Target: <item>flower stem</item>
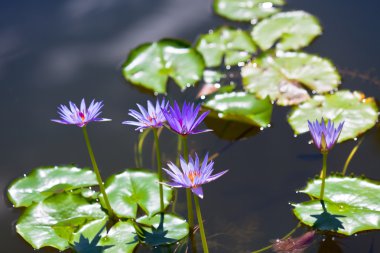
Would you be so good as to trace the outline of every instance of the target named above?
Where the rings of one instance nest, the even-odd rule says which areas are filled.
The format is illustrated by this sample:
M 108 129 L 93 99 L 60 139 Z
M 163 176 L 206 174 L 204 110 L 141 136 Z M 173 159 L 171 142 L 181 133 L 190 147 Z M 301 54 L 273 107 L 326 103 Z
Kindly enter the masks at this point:
M 322 181 L 320 193 L 320 200 L 323 200 L 324 195 L 325 183 L 327 168 L 327 155 L 328 153 L 326 152 L 321 153 L 323 154 L 323 164 L 322 173 L 321 177 Z
M 187 203 L 188 211 L 188 220 L 190 228 L 193 228 L 194 226 L 194 218 L 192 202 L 192 196 L 190 188 L 186 188 Z M 187 138 L 186 136 L 182 136 L 183 150 L 184 158 L 187 163 L 189 159 Z
M 172 212 L 174 213 L 176 208 L 176 204 L 178 197 L 178 189 L 174 188 L 173 187 L 174 195 L 174 199 L 172 205 Z M 178 136 L 177 147 L 177 154 L 181 154 L 182 152 L 182 138 L 179 134 Z M 176 160 L 176 164 L 178 168 L 180 165 L 180 161 L 179 156 L 177 156 Z
M 93 167 L 93 169 L 96 175 L 96 178 L 98 182 L 100 191 L 103 197 L 108 213 L 111 218 L 115 218 L 115 215 L 113 211 L 109 202 L 108 197 L 105 190 L 102 178 L 101 177 L 96 161 L 94 155 L 90 142 L 87 131 L 86 126 L 82 127 L 82 128 L 86 144 L 88 151 Z
M 362 137 L 360 141 L 358 143 L 352 150 L 349 155 L 344 165 L 344 167 L 342 171 L 342 174 L 344 177 L 347 171 L 347 169 L 351 161 L 364 139 L 364 137 Z
M 198 197 L 194 195 L 194 199 L 197 216 L 200 232 L 202 244 L 203 251 L 204 253 L 208 253 L 208 247 L 205 233 L 204 228 L 202 216 L 199 203 Z
M 160 209 L 163 214 L 164 211 L 164 205 L 163 194 L 162 175 L 162 166 L 160 150 L 158 136 L 157 130 L 155 127 L 153 130 L 156 149 L 157 168 L 158 173 L 159 185 L 160 203 Z

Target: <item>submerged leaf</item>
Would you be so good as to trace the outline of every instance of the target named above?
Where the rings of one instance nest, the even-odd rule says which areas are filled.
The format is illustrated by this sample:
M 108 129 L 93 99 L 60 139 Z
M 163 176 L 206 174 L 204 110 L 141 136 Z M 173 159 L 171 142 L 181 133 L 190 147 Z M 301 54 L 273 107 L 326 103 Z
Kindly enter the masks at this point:
M 225 65 L 235 65 L 240 62 L 244 62 L 251 58 L 251 54 L 256 51 L 256 47 L 249 34 L 243 30 L 226 27 L 221 27 L 209 34 L 201 35 L 196 44 L 196 48 L 203 56 L 208 67 L 214 67 L 218 66 L 222 63 L 223 57 Z
M 307 124 L 307 120 L 314 121 L 314 120 L 323 118 L 327 120 L 330 119 L 336 124 L 345 121 L 344 126 L 337 142 L 342 142 L 346 140 L 354 138 L 373 127 L 376 123 L 378 116 L 378 108 L 373 98 L 365 98 L 364 94 L 356 91 L 353 92 L 345 90 L 341 90 L 333 94 L 325 95 L 317 95 L 304 103 L 292 109 L 287 120 L 296 134 L 300 134 L 309 131 Z
M 328 60 L 317 56 L 304 53 L 295 53 L 291 52 L 283 53 L 278 52 L 275 57 L 268 54 L 254 60 L 249 64 L 243 67 L 241 71 L 244 89 L 260 98 L 264 98 L 268 95 L 272 100 L 276 100 L 278 105 L 292 105 L 301 103 L 309 99 L 309 95 L 304 86 L 316 92 L 323 93 L 337 88 L 340 83 L 340 77 L 332 63 Z
M 9 200 L 13 203 L 15 207 L 28 206 L 34 203 L 39 202 L 53 194 L 84 187 L 92 186 L 97 184 L 97 180 L 93 171 L 86 169 L 81 169 L 71 166 L 53 166 L 55 167 L 38 168 L 34 170 L 29 174 L 22 178 L 17 179 L 9 186 L 8 193 Z
M 276 49 L 284 51 L 299 49 L 308 45 L 314 38 L 322 33 L 321 27 L 318 21 L 314 16 L 302 11 L 293 11 L 289 12 L 284 12 L 276 14 L 269 18 L 262 21 L 255 26 L 251 34 L 254 40 L 263 51 L 270 49 L 277 41 Z
M 157 174 L 141 169 L 127 169 L 127 170 L 119 174 L 111 176 L 105 183 L 106 191 L 113 210 L 118 217 L 136 218 L 138 206 L 149 216 L 152 216 L 160 211 L 160 200 L 158 178 Z M 165 209 L 169 204 L 172 198 L 173 190 L 169 187 L 163 185 L 164 203 Z
M 235 121 L 244 123 L 259 127 L 266 127 L 270 123 L 272 111 L 273 106 L 269 98 L 261 100 L 256 98 L 254 95 L 243 92 L 230 92 L 232 93 L 217 94 L 212 98 L 203 104 L 203 108 L 211 111 L 208 117 L 222 118 L 220 119 Z
M 123 70 L 122 71 L 125 78 L 133 84 L 151 91 L 159 93 L 166 93 L 166 85 L 170 76 L 182 90 L 193 85 L 201 79 L 204 67 L 204 62 L 201 55 L 188 44 L 179 40 L 165 39 L 157 42 L 144 44 L 134 49 L 129 53 L 128 57 L 123 66 Z
M 88 203 L 88 201 L 82 197 L 65 193 L 61 193 L 44 200 L 27 208 L 18 220 L 16 227 L 17 232 L 31 245 L 36 249 L 48 246 L 63 250 L 69 248 L 69 242 L 71 242 L 75 232 L 88 224 L 92 222 L 102 222 L 107 219 L 106 214 L 101 210 L 101 206 L 97 203 L 93 204 Z
M 369 230 L 380 229 L 380 186 L 379 182 L 359 178 L 331 176 L 326 179 L 326 183 L 324 195 L 324 200 L 321 205 L 320 200 L 313 200 L 294 205 L 294 213 L 301 222 L 309 226 L 313 226 L 317 229 L 322 230 L 334 231 L 340 234 L 347 235 L 351 235 L 360 232 Z M 319 198 L 321 183 L 321 179 L 310 181 L 306 188 L 300 192 L 308 194 L 311 198 Z
M 275 6 L 281 6 L 285 4 L 285 0 L 214 0 L 214 9 L 217 14 L 226 18 L 237 21 L 255 21 L 258 19 L 264 18 L 273 14 L 279 11 Z

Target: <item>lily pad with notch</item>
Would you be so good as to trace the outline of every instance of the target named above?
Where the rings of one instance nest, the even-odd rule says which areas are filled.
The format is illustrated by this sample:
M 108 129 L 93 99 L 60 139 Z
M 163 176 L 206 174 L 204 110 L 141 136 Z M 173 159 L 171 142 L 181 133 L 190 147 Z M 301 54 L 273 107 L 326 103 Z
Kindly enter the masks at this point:
M 321 95 L 316 95 L 311 99 L 293 108 L 288 117 L 288 121 L 294 131 L 295 134 L 300 134 L 309 131 L 307 124 L 307 120 L 314 121 L 323 117 L 327 120 L 329 119 L 337 124 L 344 121 L 345 122 L 341 133 L 337 142 L 342 142 L 356 137 L 370 129 L 375 125 L 378 118 L 378 109 L 374 98 L 366 98 L 363 93 L 356 91 L 352 92 L 347 90 L 342 90 L 333 94 Z
M 320 194 L 321 180 L 318 179 L 310 181 L 304 190 L 300 191 L 308 195 L 314 199 L 309 201 L 298 204 L 294 204 L 294 213 L 301 222 L 309 226 L 313 226 L 318 229 L 330 231 L 349 236 L 359 232 L 380 229 L 380 183 L 372 180 L 354 177 L 329 176 L 326 180 L 323 205 L 318 199 Z
M 216 13 L 221 16 L 231 20 L 238 21 L 250 21 L 250 22 L 267 17 L 279 11 L 279 9 L 275 6 L 281 6 L 285 4 L 285 0 L 215 0 L 213 6 Z
M 282 12 L 274 15 L 267 19 L 263 20 L 253 27 L 251 35 L 253 39 L 263 51 L 270 49 L 276 42 L 276 49 L 282 51 L 297 50 L 310 44 L 313 39 L 322 33 L 322 29 L 317 18 L 316 18 L 310 14 L 303 11 L 293 11 L 289 12 Z
M 196 44 L 196 48 L 202 55 L 205 61 L 207 67 L 213 67 L 220 66 L 224 58 L 224 65 L 236 65 L 240 62 L 244 62 L 251 58 L 251 55 L 256 52 L 256 47 L 249 34 L 243 30 L 230 28 L 231 27 L 221 27 L 208 34 L 201 35 Z
M 83 227 L 91 223 L 104 224 L 107 219 L 106 214 L 102 211 L 101 206 L 97 203 L 90 204 L 85 198 L 78 195 L 62 193 L 50 197 L 38 203 L 32 205 L 27 208 L 20 217 L 17 223 L 16 228 L 17 233 L 21 235 L 26 241 L 36 249 L 49 246 L 60 250 L 64 250 L 70 247 L 70 243 L 75 233 Z M 87 229 L 92 229 L 94 226 L 88 226 Z M 86 229 L 82 229 L 83 233 Z
M 264 98 L 268 96 L 279 105 L 285 106 L 298 104 L 311 98 L 306 88 L 313 90 L 313 92 L 324 93 L 336 89 L 340 83 L 340 77 L 334 65 L 328 60 L 315 55 L 300 53 L 287 52 L 285 53 L 277 52 L 276 55 L 267 54 L 255 59 L 250 63 L 243 67 L 241 71 L 243 86 L 246 91 L 253 93 L 259 98 Z
M 182 89 L 192 86 L 200 80 L 202 76 L 204 68 L 204 62 L 201 55 L 187 43 L 179 40 L 169 39 L 164 39 L 156 42 L 143 44 L 132 50 L 129 54 L 126 61 L 123 65 L 122 72 L 126 79 L 133 84 L 148 90 L 158 93 L 166 93 L 166 87 L 169 78 L 172 78 L 177 85 Z
M 160 202 L 158 177 L 156 173 L 141 169 L 128 169 L 121 173 L 108 178 L 105 184 L 106 190 L 112 209 L 118 217 L 131 218 L 136 218 L 139 206 L 148 216 L 152 216 L 160 211 Z M 164 206 L 165 208 L 169 205 L 173 195 L 173 191 L 170 187 L 163 185 Z
M 39 202 L 54 194 L 62 192 L 90 186 L 97 185 L 97 181 L 94 172 L 88 169 L 81 169 L 71 166 L 55 166 L 53 167 L 45 167 L 34 169 L 30 174 L 26 175 L 22 178 L 17 179 L 12 183 L 8 189 L 8 197 L 15 207 L 27 207 L 34 203 Z

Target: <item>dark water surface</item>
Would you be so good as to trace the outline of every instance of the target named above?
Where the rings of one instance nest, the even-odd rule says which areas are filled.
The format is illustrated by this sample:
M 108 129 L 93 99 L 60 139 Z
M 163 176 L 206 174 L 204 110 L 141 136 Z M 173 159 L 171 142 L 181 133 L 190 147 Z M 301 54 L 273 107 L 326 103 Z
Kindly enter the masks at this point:
M 5 190 L 11 181 L 38 166 L 74 163 L 82 167 L 91 165 L 80 129 L 50 123 L 50 118 L 56 118 L 56 106 L 71 100 L 78 103 L 82 97 L 101 99 L 105 104 L 103 115 L 114 120 L 108 123 L 91 124 L 89 130 L 99 165 L 105 178 L 126 168 L 134 166 L 133 146 L 138 137 L 132 128 L 119 124 L 126 119 L 128 109 L 151 98 L 126 85 L 120 73 L 120 67 L 129 50 L 144 42 L 157 40 L 164 37 L 175 37 L 194 42 L 198 35 L 227 22 L 211 13 L 211 0 L 86 0 L 42 1 L 2 1 L 0 9 L 0 52 L 1 114 L 2 120 L 1 145 L 0 182 L 2 192 L 0 206 L 0 252 L 34 252 L 16 233 L 13 226 L 21 212 L 12 208 L 6 197 Z M 295 190 L 303 187 L 307 180 L 319 172 L 321 162 L 314 147 L 307 144 L 310 138 L 307 134 L 295 138 L 286 120 L 286 114 L 289 108 L 274 107 L 272 127 L 251 138 L 235 144 L 216 159 L 215 170 L 230 169 L 229 173 L 213 183 L 205 186 L 205 198 L 201 203 L 211 252 L 249 252 L 267 245 L 270 240 L 284 235 L 297 224 L 288 202 L 303 201 L 304 197 L 296 194 Z M 289 0 L 285 10 L 301 9 L 316 15 L 323 25 L 324 34 L 305 50 L 329 58 L 344 72 L 342 88 L 362 90 L 369 96 L 380 97 L 380 69 L 379 2 L 374 0 L 354 1 Z M 349 172 L 364 174 L 373 179 L 380 180 L 380 135 L 378 129 L 371 129 L 349 168 Z M 373 232 L 346 239 L 335 238 L 335 248 L 319 250 L 319 240 L 306 252 L 344 252 L 359 253 L 380 252 L 380 232 Z M 191 150 L 215 152 L 228 143 L 211 134 L 203 134 L 190 139 Z M 342 170 L 344 162 L 355 142 L 349 141 L 335 147 L 329 158 L 328 170 Z M 164 162 L 174 158 L 176 140 L 172 134 L 165 134 Z M 169 93 L 181 100 L 194 97 L 195 88 L 183 94 L 172 84 Z M 182 194 L 177 210 L 185 215 L 185 202 Z M 146 152 L 147 164 L 150 165 L 150 153 Z M 371 244 L 375 250 L 370 251 Z

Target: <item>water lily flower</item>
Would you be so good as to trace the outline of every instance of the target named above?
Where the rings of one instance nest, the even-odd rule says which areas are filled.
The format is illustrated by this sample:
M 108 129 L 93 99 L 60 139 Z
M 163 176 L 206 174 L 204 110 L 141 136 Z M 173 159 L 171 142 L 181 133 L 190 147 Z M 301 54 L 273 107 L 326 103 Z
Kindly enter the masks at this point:
M 180 159 L 181 170 L 174 164 L 172 162 L 168 163 L 168 169 L 163 168 L 171 178 L 172 182 L 164 183 L 170 186 L 178 188 L 190 188 L 192 192 L 198 196 L 198 197 L 203 198 L 203 192 L 202 185 L 210 182 L 220 177 L 225 174 L 228 170 L 212 175 L 214 162 L 212 161 L 208 162 L 208 155 L 207 153 L 201 165 L 197 154 L 195 152 L 195 161 L 190 155 L 188 164 L 181 156 Z
M 85 127 L 88 123 L 93 122 L 109 121 L 112 119 L 101 118 L 97 117 L 100 115 L 101 111 L 100 111 L 103 106 L 103 101 L 97 102 L 93 100 L 88 108 L 86 108 L 85 100 L 83 98 L 79 109 L 75 104 L 70 101 L 69 104 L 70 109 L 67 106 L 63 105 L 58 106 L 58 113 L 62 119 L 52 119 L 52 121 L 62 124 L 72 125 L 76 125 L 79 127 Z
M 308 121 L 308 126 L 313 139 L 314 144 L 316 145 L 318 149 L 320 149 L 322 153 L 324 152 L 328 152 L 334 145 L 336 143 L 341 132 L 344 124 L 344 121 L 339 124 L 337 128 L 334 127 L 334 122 L 333 124 L 331 120 L 328 120 L 327 125 L 323 118 L 322 118 L 320 124 L 317 119 L 315 122 L 312 122 Z
M 125 121 L 121 123 L 124 124 L 139 126 L 134 130 L 143 130 L 147 128 L 159 128 L 163 126 L 163 124 L 166 120 L 166 119 L 162 111 L 167 111 L 167 110 L 169 103 L 164 101 L 166 100 L 164 98 L 161 103 L 157 99 L 155 107 L 151 101 L 147 101 L 147 110 L 142 106 L 138 104 L 137 105 L 140 111 L 140 112 L 135 111 L 137 110 L 130 109 L 128 114 L 137 120 L 138 121 Z
M 202 114 L 197 118 L 198 114 L 200 110 L 200 104 L 195 107 L 194 103 L 188 103 L 184 102 L 181 112 L 179 105 L 175 101 L 173 106 L 169 107 L 168 111 L 163 110 L 163 113 L 171 130 L 183 136 L 186 136 L 192 134 L 197 134 L 205 132 L 213 131 L 209 129 L 201 130 L 196 130 L 197 127 L 204 119 L 209 113 L 209 111 L 207 111 Z

